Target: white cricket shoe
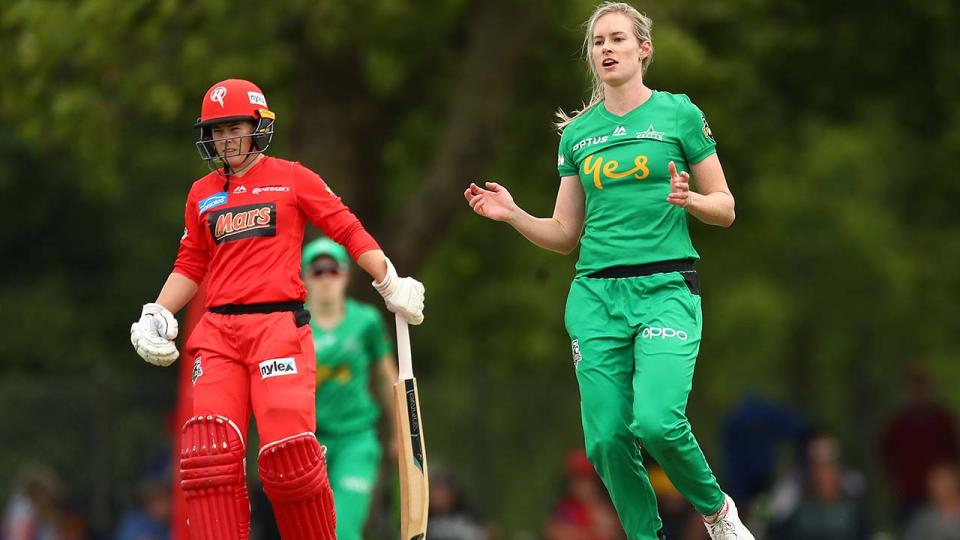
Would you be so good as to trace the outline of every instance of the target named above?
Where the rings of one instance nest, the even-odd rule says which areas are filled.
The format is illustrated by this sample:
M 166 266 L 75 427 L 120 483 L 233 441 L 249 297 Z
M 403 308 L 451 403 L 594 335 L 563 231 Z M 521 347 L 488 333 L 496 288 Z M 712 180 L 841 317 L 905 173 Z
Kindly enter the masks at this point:
M 725 503 L 718 515 L 716 521 L 709 522 L 704 518 L 704 523 L 711 540 L 755 540 L 755 538 L 744 525 L 739 518 L 737 509 L 732 498 L 725 494 Z

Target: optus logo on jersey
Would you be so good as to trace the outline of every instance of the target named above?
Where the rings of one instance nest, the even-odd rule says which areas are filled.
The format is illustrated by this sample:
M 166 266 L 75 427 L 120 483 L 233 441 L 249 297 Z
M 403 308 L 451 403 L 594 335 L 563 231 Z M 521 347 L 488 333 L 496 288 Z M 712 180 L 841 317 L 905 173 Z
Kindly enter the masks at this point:
M 594 178 L 594 183 L 597 188 L 603 190 L 603 184 L 601 180 L 601 172 L 606 179 L 619 179 L 628 177 L 632 175 L 639 180 L 643 180 L 649 176 L 648 159 L 647 155 L 639 155 L 635 157 L 634 163 L 634 167 L 626 171 L 618 172 L 620 163 L 615 160 L 607 160 L 605 163 L 603 156 L 595 155 L 590 155 L 584 160 L 583 169 L 584 174 L 588 175 L 592 174 Z
M 609 140 L 609 136 L 603 136 L 599 137 L 592 137 L 582 140 L 574 145 L 573 150 L 574 151 L 593 145 L 605 143 Z
M 662 327 L 645 327 L 641 333 L 641 337 L 648 340 L 657 339 L 677 339 L 681 341 L 685 341 L 688 339 L 688 335 L 685 331 L 672 328 Z
M 279 376 L 291 375 L 297 373 L 297 366 L 293 357 L 266 360 L 259 363 L 259 368 L 262 379 Z

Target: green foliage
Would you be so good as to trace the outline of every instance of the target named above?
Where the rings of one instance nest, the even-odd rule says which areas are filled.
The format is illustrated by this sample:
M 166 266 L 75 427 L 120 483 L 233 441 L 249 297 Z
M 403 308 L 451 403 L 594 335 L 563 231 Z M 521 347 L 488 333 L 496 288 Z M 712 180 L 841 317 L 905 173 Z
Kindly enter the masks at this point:
M 0 85 L 0 190 L 10 225 L 0 231 L 0 244 L 8 258 L 0 291 L 3 378 L 62 376 L 83 382 L 94 372 L 144 385 L 153 376 L 172 408 L 173 371 L 145 370 L 127 342 L 127 327 L 170 270 L 182 226 L 182 204 L 191 181 L 206 172 L 192 145 L 200 97 L 210 84 L 225 77 L 252 78 L 263 88 L 279 117 L 274 153 L 316 167 L 374 231 L 395 240 L 406 232 L 387 225 L 407 207 L 446 144 L 441 126 L 481 104 L 457 102 L 453 96 L 491 11 L 507 10 L 504 19 L 536 29 L 520 43 L 517 65 L 485 57 L 486 74 L 511 69 L 504 121 L 483 128 L 482 168 L 469 177 L 448 179 L 441 197 L 458 198 L 468 182 L 491 177 L 510 187 L 519 203 L 537 216 L 551 213 L 556 189 L 552 112 L 577 108 L 589 90 L 580 57 L 581 27 L 594 2 L 558 0 L 534 7 L 513 21 L 510 3 L 459 0 L 346 2 L 289 0 L 284 5 L 220 1 L 20 0 L 0 8 L 0 60 L 7 83 Z M 907 363 L 922 362 L 942 381 L 960 377 L 955 302 L 960 295 L 960 230 L 955 219 L 960 187 L 949 175 L 960 146 L 956 24 L 960 11 L 956 2 L 862 2 L 735 0 L 709 3 L 684 0 L 642 6 L 654 19 L 655 58 L 647 79 L 653 87 L 688 94 L 708 115 L 737 205 L 738 221 L 730 230 L 693 225 L 704 288 L 705 336 L 689 413 L 710 456 L 715 456 L 716 420 L 743 395 L 753 391 L 794 403 L 819 422 L 840 430 L 861 463 L 870 460 L 872 430 L 897 399 L 900 376 Z M 578 401 L 563 324 L 564 301 L 575 258 L 541 252 L 504 226 L 480 220 L 464 205 L 436 223 L 430 248 L 410 256 L 429 291 L 426 324 L 413 334 L 431 457 L 462 471 L 481 506 L 503 531 L 537 530 L 565 449 L 579 443 Z M 131 438 L 112 438 L 130 476 L 136 472 L 137 449 L 158 439 L 160 416 L 128 395 L 117 423 Z M 0 477 L 8 479 L 19 455 L 40 454 L 71 472 L 67 448 L 88 448 L 82 434 L 66 431 L 61 439 L 9 442 L 0 457 Z M 69 479 L 91 489 L 92 474 L 84 470 Z M 26 417 L 15 429 L 31 434 Z

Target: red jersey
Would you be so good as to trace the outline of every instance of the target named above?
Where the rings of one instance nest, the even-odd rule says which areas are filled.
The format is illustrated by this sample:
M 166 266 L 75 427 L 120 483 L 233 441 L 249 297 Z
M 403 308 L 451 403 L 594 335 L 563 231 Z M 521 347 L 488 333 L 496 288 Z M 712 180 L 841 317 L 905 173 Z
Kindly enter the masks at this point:
M 301 252 L 305 225 L 307 218 L 333 240 L 345 246 L 354 258 L 379 247 L 357 218 L 327 186 L 317 174 L 298 163 L 265 156 L 241 177 L 231 176 L 225 192 L 225 177 L 214 171 L 193 183 L 187 199 L 185 214 L 185 228 L 173 270 L 200 284 L 209 271 L 206 306 L 305 300 L 306 293 L 301 277 Z

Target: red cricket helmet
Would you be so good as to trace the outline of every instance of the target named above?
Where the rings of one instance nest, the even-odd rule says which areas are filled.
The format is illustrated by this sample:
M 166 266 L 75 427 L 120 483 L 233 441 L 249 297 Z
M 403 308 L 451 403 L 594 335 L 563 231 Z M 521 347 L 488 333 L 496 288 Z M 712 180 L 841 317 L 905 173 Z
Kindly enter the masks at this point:
M 216 124 L 243 121 L 251 121 L 255 123 L 254 131 L 251 137 L 255 150 L 247 155 L 265 151 L 271 142 L 274 131 L 275 114 L 268 109 L 266 98 L 258 86 L 249 81 L 237 79 L 228 79 L 215 84 L 205 93 L 201 108 L 201 114 L 195 126 L 200 129 L 200 138 L 195 142 L 202 158 L 213 169 L 217 168 L 216 161 L 223 161 L 215 149 L 211 126 Z

